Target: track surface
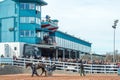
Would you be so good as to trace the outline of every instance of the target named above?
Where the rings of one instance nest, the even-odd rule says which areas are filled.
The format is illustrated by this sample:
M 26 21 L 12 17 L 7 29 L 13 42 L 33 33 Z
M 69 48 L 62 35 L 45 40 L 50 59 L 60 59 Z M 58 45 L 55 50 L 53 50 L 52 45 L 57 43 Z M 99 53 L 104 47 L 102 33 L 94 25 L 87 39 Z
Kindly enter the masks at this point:
M 120 76 L 111 74 L 109 75 L 103 74 L 105 75 L 101 74 L 89 75 L 84 76 L 80 76 L 76 74 L 77 75 L 73 74 L 75 75 L 67 74 L 54 74 L 53 76 L 43 77 L 45 76 L 36 77 L 38 76 L 31 77 L 31 74 L 19 74 L 15 75 L 0 75 L 0 80 L 120 80 Z

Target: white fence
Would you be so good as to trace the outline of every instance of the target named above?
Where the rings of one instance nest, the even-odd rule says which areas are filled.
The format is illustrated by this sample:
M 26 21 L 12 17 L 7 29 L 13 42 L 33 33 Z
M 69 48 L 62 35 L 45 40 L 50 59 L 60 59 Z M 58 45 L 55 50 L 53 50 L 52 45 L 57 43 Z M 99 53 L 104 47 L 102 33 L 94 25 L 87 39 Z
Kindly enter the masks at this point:
M 109 65 L 94 64 L 84 64 L 85 73 L 106 73 L 104 74 L 113 73 L 117 73 L 117 69 L 118 69 L 117 65 L 111 65 L 113 64 Z M 45 64 L 48 65 L 52 65 L 50 64 L 55 63 L 57 67 L 58 70 L 64 70 L 68 71 L 79 72 L 80 68 L 80 67 L 79 63 L 64 62 L 56 61 L 45 60 Z M 13 65 L 24 66 L 25 68 L 25 63 L 27 62 L 31 63 L 34 62 L 38 63 L 39 62 L 43 62 L 41 60 L 35 59 L 31 59 L 21 58 L 14 60 L 12 59 L 14 58 L 0 58 L 0 64 L 8 64 Z

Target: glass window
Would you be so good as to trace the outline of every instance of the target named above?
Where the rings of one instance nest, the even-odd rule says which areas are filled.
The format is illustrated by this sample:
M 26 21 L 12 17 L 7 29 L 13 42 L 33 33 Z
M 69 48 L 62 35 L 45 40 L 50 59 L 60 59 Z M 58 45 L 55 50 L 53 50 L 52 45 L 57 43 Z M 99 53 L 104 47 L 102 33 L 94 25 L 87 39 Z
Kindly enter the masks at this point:
M 35 4 L 30 3 L 29 5 L 29 9 L 35 9 Z
M 29 17 L 29 23 L 35 23 L 35 17 Z
M 14 50 L 17 50 L 17 47 L 14 47 Z
M 20 23 L 35 23 L 35 17 L 20 17 Z
M 20 31 L 20 37 L 24 37 L 24 31 Z
M 29 9 L 29 4 L 27 3 L 25 3 L 25 9 Z
M 20 23 L 26 23 L 26 18 L 24 17 L 20 17 Z
M 31 37 L 34 37 L 34 31 L 31 31 Z
M 20 9 L 35 9 L 35 4 L 31 3 L 20 3 Z
M 29 17 L 25 17 L 25 23 L 29 23 Z
M 20 31 L 20 37 L 34 37 L 34 31 L 24 30 L 22 31 Z
M 40 32 L 38 32 L 36 33 L 37 37 L 40 37 Z
M 41 24 L 41 22 L 39 18 L 36 18 L 36 22 L 37 24 Z
M 20 9 L 25 9 L 24 3 L 20 3 Z
M 25 31 L 25 36 L 28 37 L 29 37 L 29 31 Z
M 41 11 L 40 8 L 40 6 L 38 5 L 36 5 L 36 9 L 37 11 Z

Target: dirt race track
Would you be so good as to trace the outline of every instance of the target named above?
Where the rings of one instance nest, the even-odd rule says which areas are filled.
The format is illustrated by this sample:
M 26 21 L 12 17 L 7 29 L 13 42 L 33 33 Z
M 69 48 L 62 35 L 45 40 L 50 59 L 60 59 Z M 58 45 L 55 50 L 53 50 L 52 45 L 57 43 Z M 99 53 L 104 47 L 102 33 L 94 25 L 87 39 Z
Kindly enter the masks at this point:
M 100 74 L 99 75 L 97 74 L 93 75 L 89 75 L 83 76 L 82 77 L 78 75 L 74 75 L 62 74 L 55 74 L 52 76 L 46 77 L 42 76 L 38 77 L 37 76 L 31 77 L 31 74 L 18 74 L 16 75 L 0 75 L 0 80 L 120 80 L 120 76 L 116 75 L 111 75 L 113 74 L 109 75 L 105 74 L 104 75 Z

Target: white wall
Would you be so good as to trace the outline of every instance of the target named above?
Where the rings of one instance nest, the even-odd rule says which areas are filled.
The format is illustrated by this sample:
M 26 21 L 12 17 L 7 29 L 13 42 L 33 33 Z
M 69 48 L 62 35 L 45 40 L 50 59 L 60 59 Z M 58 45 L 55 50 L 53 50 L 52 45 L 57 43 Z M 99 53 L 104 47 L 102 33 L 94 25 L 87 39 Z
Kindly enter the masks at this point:
M 23 44 L 25 43 L 15 42 L 6 42 L 4 43 L 0 43 L 0 57 L 2 54 L 6 57 L 13 57 L 14 54 L 16 57 L 21 57 L 22 56 L 23 48 Z M 7 46 L 7 47 L 6 48 L 6 46 Z

